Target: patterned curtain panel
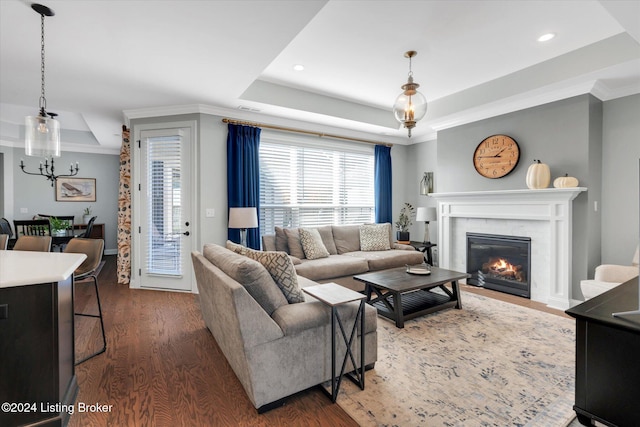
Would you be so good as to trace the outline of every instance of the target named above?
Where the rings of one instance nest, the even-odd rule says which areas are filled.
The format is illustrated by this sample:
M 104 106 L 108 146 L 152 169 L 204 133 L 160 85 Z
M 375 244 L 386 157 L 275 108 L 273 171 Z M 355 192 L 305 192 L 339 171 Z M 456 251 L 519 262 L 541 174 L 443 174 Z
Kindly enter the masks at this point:
M 117 267 L 117 273 L 118 283 L 127 285 L 130 283 L 131 269 L 131 194 L 130 185 L 131 181 L 130 130 L 123 125 L 122 143 L 120 155 L 120 170 L 119 191 L 118 214 L 118 223 L 117 238 L 118 244 Z

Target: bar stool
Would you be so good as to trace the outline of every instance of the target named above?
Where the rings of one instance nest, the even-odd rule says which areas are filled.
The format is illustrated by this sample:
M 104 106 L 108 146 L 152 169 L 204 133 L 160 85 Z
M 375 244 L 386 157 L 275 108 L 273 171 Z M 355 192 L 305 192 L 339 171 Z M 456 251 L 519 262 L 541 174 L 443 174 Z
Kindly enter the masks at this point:
M 99 266 L 102 259 L 104 247 L 104 240 L 100 239 L 78 238 L 73 238 L 68 243 L 64 251 L 66 253 L 82 253 L 87 255 L 85 261 L 74 271 L 74 283 L 89 283 L 89 279 L 93 279 L 98 308 L 98 314 L 82 313 L 74 313 L 75 315 L 89 317 L 98 318 L 100 321 L 103 345 L 101 349 L 94 353 L 76 362 L 75 366 L 106 351 L 106 339 L 103 319 L 99 294 L 97 277 L 95 271 Z

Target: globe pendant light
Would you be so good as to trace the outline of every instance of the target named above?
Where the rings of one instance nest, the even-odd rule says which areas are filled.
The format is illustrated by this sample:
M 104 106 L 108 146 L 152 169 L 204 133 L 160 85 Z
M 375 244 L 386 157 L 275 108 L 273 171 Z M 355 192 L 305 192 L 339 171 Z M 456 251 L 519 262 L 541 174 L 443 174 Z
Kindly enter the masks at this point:
M 25 119 L 25 152 L 28 156 L 51 157 L 60 157 L 60 124 L 55 118 L 57 114 L 46 111 L 45 84 L 45 61 L 44 16 L 54 16 L 54 12 L 49 8 L 43 5 L 37 4 L 32 4 L 31 8 L 41 16 L 41 95 L 39 101 L 39 116 L 27 116 Z
M 411 59 L 418 54 L 416 51 L 408 51 L 403 55 L 409 59 L 409 70 L 407 83 L 400 87 L 404 90 L 397 98 L 393 108 L 395 117 L 404 127 L 408 129 L 408 136 L 411 137 L 411 130 L 415 127 L 417 122 L 426 116 L 427 109 L 427 102 L 425 97 L 417 89 L 420 85 L 413 80 L 413 73 L 411 69 Z

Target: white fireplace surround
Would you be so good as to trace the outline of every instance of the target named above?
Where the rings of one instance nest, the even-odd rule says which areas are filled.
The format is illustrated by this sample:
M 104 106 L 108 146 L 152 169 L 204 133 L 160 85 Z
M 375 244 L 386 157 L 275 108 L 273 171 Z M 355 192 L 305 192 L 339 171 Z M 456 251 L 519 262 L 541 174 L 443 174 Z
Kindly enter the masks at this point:
M 576 188 L 553 188 L 533 190 L 511 190 L 444 193 L 430 193 L 438 202 L 439 265 L 443 268 L 466 272 L 466 233 L 470 232 L 531 237 L 531 299 L 544 303 L 551 307 L 565 310 L 571 306 L 572 212 L 572 200 L 588 188 L 578 187 Z

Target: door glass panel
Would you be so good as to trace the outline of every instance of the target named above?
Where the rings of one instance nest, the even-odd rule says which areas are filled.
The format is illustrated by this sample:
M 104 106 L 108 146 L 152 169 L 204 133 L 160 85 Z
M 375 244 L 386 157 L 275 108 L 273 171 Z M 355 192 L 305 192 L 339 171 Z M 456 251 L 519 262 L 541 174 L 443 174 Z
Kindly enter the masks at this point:
M 146 220 L 147 246 L 145 265 L 147 274 L 177 276 L 182 276 L 182 251 L 181 226 L 182 222 L 181 201 L 181 136 L 164 136 L 162 137 L 152 137 L 147 139 L 147 162 L 146 191 L 147 216 Z

